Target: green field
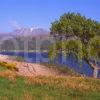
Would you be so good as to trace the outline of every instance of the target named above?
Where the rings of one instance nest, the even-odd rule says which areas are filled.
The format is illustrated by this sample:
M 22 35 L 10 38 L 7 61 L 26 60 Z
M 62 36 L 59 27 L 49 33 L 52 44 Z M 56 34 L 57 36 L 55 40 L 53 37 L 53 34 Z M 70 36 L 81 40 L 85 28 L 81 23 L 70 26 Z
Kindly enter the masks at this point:
M 80 87 L 79 90 L 76 86 L 76 89 L 72 87 L 72 89 L 69 84 L 69 87 L 65 87 L 63 84 L 65 83 L 63 82 L 67 82 L 67 77 L 66 79 L 62 78 L 45 77 L 40 76 L 32 78 L 33 79 L 29 78 L 18 77 L 18 75 L 15 79 L 9 78 L 0 77 L 0 100 L 100 100 L 100 87 L 97 88 L 99 89 L 92 90 L 92 88 L 89 87 L 87 90 L 83 90 L 84 86 L 82 87 L 82 91 Z M 87 85 L 88 86 L 89 84 L 97 87 L 98 86 L 100 86 L 100 80 L 96 80 L 93 84 L 93 80 L 91 79 L 86 81 L 85 79 L 80 80 L 80 77 L 78 81 L 78 79 L 73 83 L 76 84 L 76 81 Z M 72 82 L 72 77 L 71 80 Z M 90 90 L 88 89 L 90 88 Z

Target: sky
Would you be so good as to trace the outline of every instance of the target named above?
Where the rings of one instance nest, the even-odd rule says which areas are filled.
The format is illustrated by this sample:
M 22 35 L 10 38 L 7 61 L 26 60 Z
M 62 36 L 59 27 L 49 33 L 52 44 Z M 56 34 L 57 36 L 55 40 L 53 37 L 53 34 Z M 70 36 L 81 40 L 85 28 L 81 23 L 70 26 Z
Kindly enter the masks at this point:
M 45 29 L 48 30 L 50 29 L 51 23 L 52 22 L 55 20 L 59 19 L 60 16 L 65 13 L 70 12 L 77 12 L 82 13 L 80 14 L 87 16 L 85 17 L 91 18 L 100 22 L 100 0 L 0 0 L 0 32 L 9 32 L 16 28 L 25 27 L 40 27 Z

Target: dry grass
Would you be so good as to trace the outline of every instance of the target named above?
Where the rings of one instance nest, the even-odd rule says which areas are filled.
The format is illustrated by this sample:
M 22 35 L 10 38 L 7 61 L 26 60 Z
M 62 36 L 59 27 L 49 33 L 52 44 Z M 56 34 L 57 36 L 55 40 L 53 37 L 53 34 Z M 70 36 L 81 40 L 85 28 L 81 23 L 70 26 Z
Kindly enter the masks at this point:
M 28 92 L 30 91 L 24 91 L 24 94 L 22 100 L 36 100 L 36 98 L 30 93 Z
M 65 76 L 67 77 L 63 76 L 65 77 L 61 76 L 63 77 L 53 76 L 35 76 L 31 77 L 21 77 L 24 78 L 26 84 L 32 84 L 41 86 L 45 86 L 44 85 L 51 88 L 61 88 L 65 89 L 70 88 L 82 91 L 99 91 L 100 93 L 100 79 L 97 79 L 85 77 L 79 77 Z M 13 81 L 15 81 L 17 76 L 16 72 L 14 71 L 6 70 L 2 72 L 0 72 L 0 77 L 5 77 Z
M 63 77 L 53 76 L 35 76 L 31 77 L 21 77 L 24 78 L 26 84 L 32 84 L 42 86 L 46 86 L 52 88 L 61 88 L 65 89 L 70 88 L 82 91 L 100 91 L 100 79 L 97 79 L 85 77 L 75 77 L 67 76 L 65 77 L 61 76 Z M 5 70 L 7 71 L 0 72 L 0 77 L 5 77 L 13 81 L 15 81 L 17 76 L 18 75 L 14 72 L 16 71 Z
M 38 76 L 34 77 L 29 77 L 31 78 L 27 77 L 24 79 L 26 79 L 26 83 L 30 84 L 31 82 L 31 84 L 40 85 L 42 86 L 45 85 L 49 87 L 56 88 L 69 88 L 76 89 L 82 91 L 100 91 L 100 80 L 98 79 L 89 78 L 81 77 L 65 77 L 67 78 L 63 77 L 56 77 L 52 76 L 48 77 L 42 76 Z
M 86 100 L 84 99 L 85 97 L 83 96 L 87 95 L 86 96 L 88 95 L 87 93 L 91 92 L 91 94 L 90 95 L 89 93 L 90 98 L 89 100 L 94 96 L 91 95 L 93 92 L 94 94 L 95 95 L 100 92 L 100 80 L 98 79 L 89 78 L 83 77 L 68 77 L 70 76 L 64 77 L 48 76 L 49 77 L 45 76 L 41 76 L 27 77 L 22 77 L 18 76 L 14 73 L 11 71 L 6 71 L 1 73 L 0 72 L 0 77 L 4 77 L 8 78 L 11 82 L 9 83 L 8 81 L 7 85 L 5 82 L 4 85 L 2 86 L 6 87 L 5 86 L 10 88 L 12 88 L 8 91 L 5 87 L 4 91 L 5 91 L 5 89 L 8 94 L 10 90 L 10 93 L 13 93 L 12 90 L 17 90 L 13 92 L 16 94 L 11 94 L 13 95 L 12 96 L 17 94 L 18 95 L 18 91 L 22 93 L 21 98 L 20 100 L 38 100 L 42 100 L 42 99 L 35 99 L 38 98 L 37 96 L 42 96 L 43 98 L 43 100 L 55 100 L 53 97 L 56 96 L 56 97 L 62 95 L 63 97 L 70 96 L 72 98 L 81 98 L 81 94 L 82 96 L 82 100 Z M 50 95 L 51 91 L 50 93 L 51 90 L 57 92 L 53 92 L 56 94 Z M 16 98 L 16 100 L 18 100 L 20 99 L 17 99 L 17 97 L 19 98 L 17 95 Z M 8 97 L 9 98 L 11 98 L 10 97 L 11 96 L 7 95 Z M 40 94 L 40 91 L 44 93 Z M 5 99 L 2 100 L 7 100 L 6 96 Z M 48 93 L 47 93 L 44 91 L 48 91 Z M 62 100 L 66 100 L 67 99 L 61 99 Z M 67 100 L 72 100 L 73 99 L 69 99 Z M 79 99 L 74 99 L 77 100 L 81 100 Z M 3 81 L 0 82 L 4 82 L 5 81 Z M 100 100 L 98 99 L 97 99 L 95 100 Z M 24 92 L 21 91 L 23 90 Z M 0 79 L 2 80 L 2 78 Z M 60 100 L 60 99 L 59 97 L 59 100 Z M 9 99 L 7 99 L 9 100 L 11 99 Z M 94 100 L 93 98 L 92 100 Z M 98 97 L 98 94 L 97 95 Z M 39 97 L 40 98 L 42 97 Z
M 15 81 L 16 79 L 16 73 L 12 71 L 8 70 L 5 71 L 1 72 L 0 73 L 0 77 L 4 77 L 10 79 L 8 80 Z

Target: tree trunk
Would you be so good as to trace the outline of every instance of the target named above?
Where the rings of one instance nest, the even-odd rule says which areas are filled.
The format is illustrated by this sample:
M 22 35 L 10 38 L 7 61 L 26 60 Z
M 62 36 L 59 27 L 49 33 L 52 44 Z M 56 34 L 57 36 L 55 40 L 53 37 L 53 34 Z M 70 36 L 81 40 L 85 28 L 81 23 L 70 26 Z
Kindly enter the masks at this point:
M 94 68 L 93 77 L 96 78 L 97 78 L 98 74 L 98 69 Z
M 98 70 L 100 70 L 100 69 L 97 64 L 96 61 L 93 63 L 86 59 L 85 60 L 93 69 L 93 77 L 96 78 L 97 78 L 98 74 Z
M 94 63 L 90 63 L 92 68 L 93 68 L 93 77 L 96 78 L 97 78 L 98 74 L 99 67 L 98 66 L 96 63 L 92 64 Z

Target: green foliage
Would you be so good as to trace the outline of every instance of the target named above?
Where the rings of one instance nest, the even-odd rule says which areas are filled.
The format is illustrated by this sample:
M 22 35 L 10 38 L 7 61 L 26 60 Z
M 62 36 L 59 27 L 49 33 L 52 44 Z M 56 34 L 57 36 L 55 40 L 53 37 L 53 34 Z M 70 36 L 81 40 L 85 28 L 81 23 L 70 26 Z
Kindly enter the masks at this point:
M 57 54 L 62 52 L 65 56 L 70 54 L 74 54 L 79 61 L 82 61 L 84 59 L 87 61 L 92 58 L 92 59 L 96 59 L 97 61 L 97 58 L 100 58 L 100 23 L 98 22 L 85 17 L 86 16 L 82 16 L 78 13 L 66 13 L 68 14 L 64 13 L 66 14 L 62 15 L 58 21 L 54 21 L 51 26 L 51 30 L 52 36 L 54 36 L 58 39 L 54 45 L 55 45 L 53 49 L 52 46 L 49 53 L 49 56 L 56 56 Z M 62 37 L 64 38 L 59 38 L 59 36 Z M 54 53 L 51 53 L 52 52 Z
M 88 55 L 92 58 L 95 58 L 93 59 L 98 60 L 100 57 L 99 53 L 100 55 L 100 37 L 94 37 L 94 39 L 93 37 L 89 43 L 88 51 Z
M 60 41 L 55 44 L 52 45 L 49 52 L 49 57 L 52 58 L 53 58 L 57 55 L 61 53 L 66 57 L 67 56 L 70 54 L 74 54 L 79 60 L 82 59 L 83 54 L 82 49 L 82 44 L 80 40 L 68 40 L 64 41 Z
M 92 20 L 80 15 L 79 13 L 75 14 L 76 13 L 66 13 L 68 14 L 64 13 L 66 14 L 62 15 L 58 21 L 57 20 L 50 24 L 53 24 L 51 25 L 51 29 L 50 29 L 52 34 L 55 35 L 65 35 L 65 39 L 67 35 L 68 36 L 76 36 L 80 38 L 82 42 L 86 43 L 93 37 L 95 36 L 93 35 L 100 34 L 100 23 L 96 22 L 97 21 Z

